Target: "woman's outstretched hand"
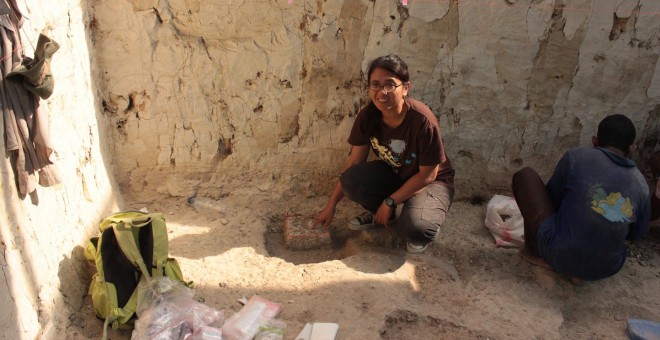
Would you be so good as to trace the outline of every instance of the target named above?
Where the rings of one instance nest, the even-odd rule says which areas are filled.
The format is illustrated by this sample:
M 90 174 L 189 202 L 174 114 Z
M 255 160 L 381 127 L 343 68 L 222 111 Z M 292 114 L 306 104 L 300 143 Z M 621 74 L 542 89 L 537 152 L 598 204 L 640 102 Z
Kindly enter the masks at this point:
M 316 219 L 316 225 L 320 225 L 324 228 L 327 228 L 331 223 L 334 217 L 335 211 L 335 207 L 326 205 L 323 210 L 320 211 Z

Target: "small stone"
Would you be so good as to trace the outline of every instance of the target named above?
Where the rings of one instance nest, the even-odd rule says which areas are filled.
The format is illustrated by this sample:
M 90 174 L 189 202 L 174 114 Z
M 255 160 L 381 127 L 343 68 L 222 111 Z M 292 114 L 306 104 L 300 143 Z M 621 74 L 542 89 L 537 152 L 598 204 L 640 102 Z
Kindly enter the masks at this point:
M 229 221 L 225 218 L 221 218 L 220 221 L 221 223 L 226 225 L 226 223 L 227 225 Z

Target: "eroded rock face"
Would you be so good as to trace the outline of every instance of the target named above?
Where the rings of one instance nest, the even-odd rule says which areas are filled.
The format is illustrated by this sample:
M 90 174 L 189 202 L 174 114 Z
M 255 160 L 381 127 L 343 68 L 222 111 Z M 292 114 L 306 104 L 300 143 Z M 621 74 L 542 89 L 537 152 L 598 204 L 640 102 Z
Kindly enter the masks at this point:
M 101 93 L 105 115 L 113 122 L 115 172 L 122 187 L 134 193 L 150 189 L 174 195 L 189 195 L 192 187 L 217 186 L 233 177 L 295 179 L 323 190 L 340 169 L 348 148 L 346 138 L 357 111 L 368 99 L 364 87 L 369 60 L 386 53 L 396 53 L 409 63 L 413 95 L 428 104 L 439 117 L 448 153 L 457 169 L 458 196 L 508 191 L 512 172 L 524 166 L 533 166 L 546 176 L 567 147 L 587 146 L 599 120 L 609 113 L 629 114 L 637 126 L 640 140 L 657 138 L 660 97 L 659 42 L 658 38 L 660 2 L 652 0 L 578 0 L 566 4 L 563 0 L 409 1 L 407 8 L 395 0 L 361 1 L 276 1 L 182 0 L 160 1 L 95 1 L 93 35 L 102 73 Z
M 74 322 L 69 316 L 80 307 L 91 278 L 91 273 L 83 256 L 83 246 L 89 237 L 98 233 L 98 220 L 117 207 L 117 197 L 111 178 L 112 162 L 108 127 L 99 112 L 95 87 L 97 70 L 93 62 L 94 53 L 87 35 L 88 11 L 77 1 L 17 0 L 18 5 L 27 19 L 20 31 L 25 56 L 33 57 L 39 34 L 43 33 L 57 42 L 61 46 L 52 58 L 51 69 L 55 84 L 52 96 L 40 103 L 48 111 L 47 128 L 55 151 L 53 157 L 61 175 L 61 184 L 53 187 L 39 187 L 26 196 L 21 196 L 16 188 L 15 163 L 13 153 L 5 153 L 5 139 L 0 137 L 0 146 L 4 156 L 0 162 L 0 182 L 2 189 L 0 208 L 0 224 L 2 279 L 0 285 L 0 326 L 3 339 L 60 339 L 64 335 L 60 331 Z

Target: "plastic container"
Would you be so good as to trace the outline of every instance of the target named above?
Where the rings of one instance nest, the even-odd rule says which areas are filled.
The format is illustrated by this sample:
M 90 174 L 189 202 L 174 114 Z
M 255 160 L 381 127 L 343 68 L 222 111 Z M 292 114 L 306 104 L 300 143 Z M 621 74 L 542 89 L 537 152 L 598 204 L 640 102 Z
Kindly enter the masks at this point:
M 197 208 L 201 208 L 215 211 L 221 213 L 225 213 L 227 209 L 222 203 L 216 200 L 206 197 L 202 197 L 192 196 L 187 199 L 187 202 L 192 206 Z

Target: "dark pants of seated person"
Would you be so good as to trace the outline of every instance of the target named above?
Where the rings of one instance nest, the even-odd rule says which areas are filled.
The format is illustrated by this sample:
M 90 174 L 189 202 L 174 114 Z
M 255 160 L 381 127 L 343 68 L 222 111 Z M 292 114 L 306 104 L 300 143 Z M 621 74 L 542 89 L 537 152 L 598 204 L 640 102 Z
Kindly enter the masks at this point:
M 660 197 L 659 197 L 652 192 L 651 193 L 651 198 L 652 210 L 651 221 L 653 221 L 659 218 L 660 218 Z
M 454 197 L 454 190 L 437 182 L 432 182 L 423 191 L 405 201 L 400 216 L 392 226 L 409 241 L 417 245 L 424 245 L 433 241 L 445 219 Z M 376 212 L 383 200 L 400 188 L 404 183 L 392 170 L 386 163 L 381 160 L 377 160 L 358 164 L 348 169 L 341 175 L 340 180 L 345 196 L 357 203 L 372 213 Z
M 652 221 L 660 218 L 660 198 L 657 194 L 658 188 L 660 185 L 657 181 L 660 181 L 660 151 L 656 151 L 649 159 L 649 164 L 654 181 L 651 182 L 650 192 L 651 200 L 651 208 L 652 212 L 651 219 Z
M 539 175 L 532 169 L 527 167 L 520 170 L 514 174 L 512 182 L 512 188 L 514 197 L 524 219 L 524 234 L 525 248 L 528 253 L 535 256 L 540 257 L 537 238 L 537 228 L 545 218 L 556 212 L 556 208 L 550 197 L 545 185 Z

